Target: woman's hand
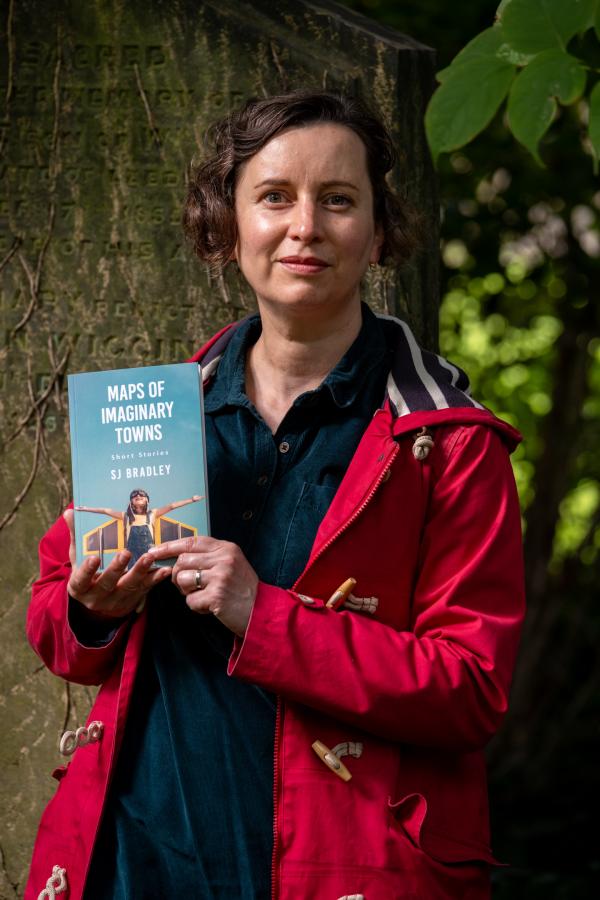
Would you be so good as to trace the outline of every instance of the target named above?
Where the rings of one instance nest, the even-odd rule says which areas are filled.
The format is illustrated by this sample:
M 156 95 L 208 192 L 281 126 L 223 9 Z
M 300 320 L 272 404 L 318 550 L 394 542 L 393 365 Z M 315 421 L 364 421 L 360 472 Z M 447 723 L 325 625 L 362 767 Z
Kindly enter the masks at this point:
M 163 559 L 178 556 L 172 571 L 172 580 L 186 598 L 187 605 L 194 611 L 200 613 L 212 613 L 230 630 L 240 637 L 245 634 L 257 591 L 258 577 L 237 545 L 204 536 L 166 542 L 150 549 L 147 555 L 155 559 Z
M 73 571 L 67 587 L 68 594 L 83 605 L 93 615 L 100 619 L 121 618 L 129 614 L 136 609 L 152 587 L 164 580 L 172 573 L 170 567 L 153 568 L 154 560 L 147 554 L 141 557 L 128 572 L 127 566 L 132 554 L 126 550 L 117 553 L 105 570 L 98 574 L 100 558 L 96 556 L 90 557 L 76 568 L 76 552 L 73 510 L 68 510 L 63 514 L 71 533 L 71 540 L 69 554 Z

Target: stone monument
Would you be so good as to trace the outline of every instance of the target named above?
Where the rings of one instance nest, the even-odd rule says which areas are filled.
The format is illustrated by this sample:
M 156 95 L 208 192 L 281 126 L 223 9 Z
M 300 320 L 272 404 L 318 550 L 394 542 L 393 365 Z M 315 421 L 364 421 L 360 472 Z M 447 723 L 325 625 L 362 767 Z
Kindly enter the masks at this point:
M 401 156 L 394 184 L 428 219 L 428 245 L 416 264 L 399 274 L 385 267 L 368 276 L 369 299 L 376 308 L 407 318 L 423 342 L 435 346 L 437 330 L 437 200 L 421 120 L 433 82 L 434 52 L 330 2 L 207 0 L 102 0 L 45 2 L 6 0 L 2 14 L 0 109 L 0 270 L 2 283 L 0 552 L 2 560 L 0 697 L 3 714 L 0 865 L 0 899 L 13 900 L 21 896 L 37 820 L 55 785 L 49 773 L 61 761 L 57 747 L 62 730 L 85 723 L 94 690 L 69 685 L 50 675 L 26 644 L 23 629 L 29 589 L 37 570 L 36 542 L 70 499 L 66 372 L 181 361 L 217 328 L 253 308 L 251 294 L 234 273 L 212 281 L 184 245 L 179 224 L 187 165 L 198 154 L 206 124 L 250 97 L 306 86 L 357 91 L 377 109 L 393 131 Z

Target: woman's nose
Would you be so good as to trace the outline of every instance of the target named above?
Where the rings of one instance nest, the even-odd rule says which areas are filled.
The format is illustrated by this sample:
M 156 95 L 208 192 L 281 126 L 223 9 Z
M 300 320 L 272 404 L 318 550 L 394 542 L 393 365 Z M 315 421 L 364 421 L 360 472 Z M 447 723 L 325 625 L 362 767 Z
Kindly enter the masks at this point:
M 297 240 L 302 240 L 305 244 L 318 239 L 321 237 L 321 224 L 318 206 L 314 201 L 307 199 L 297 201 L 292 208 L 292 214 L 290 224 L 290 237 Z

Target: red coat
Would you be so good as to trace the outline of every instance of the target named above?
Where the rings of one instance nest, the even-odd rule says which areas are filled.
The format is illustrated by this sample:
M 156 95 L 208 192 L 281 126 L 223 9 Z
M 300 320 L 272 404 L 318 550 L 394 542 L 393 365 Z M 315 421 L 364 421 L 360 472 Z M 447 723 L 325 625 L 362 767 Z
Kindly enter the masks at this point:
M 389 403 L 374 415 L 318 532 L 308 564 L 292 591 L 260 584 L 245 639 L 235 642 L 228 673 L 280 695 L 275 742 L 275 846 L 273 862 L 273 896 L 282 900 L 335 900 L 354 897 L 366 900 L 485 900 L 489 895 L 489 843 L 484 748 L 504 716 L 524 606 L 519 507 L 507 451 L 519 438 L 512 428 L 476 406 L 435 409 L 395 416 Z M 74 682 L 103 685 L 88 720 L 103 722 L 102 736 L 77 749 L 41 821 L 25 900 L 34 900 L 52 876 L 70 900 L 81 897 L 107 787 L 121 741 L 145 627 L 145 612 L 120 630 L 108 646 L 92 649 L 79 644 L 67 623 L 68 529 L 61 517 L 40 543 L 41 576 L 34 586 L 27 627 L 30 642 L 51 671 Z M 327 600 L 346 578 L 356 578 L 355 596 L 377 598 L 375 611 L 326 608 Z M 413 453 L 415 434 L 427 425 L 435 442 L 425 460 Z M 321 757 L 313 749 L 314 741 L 322 742 Z M 337 776 L 348 769 L 350 781 Z

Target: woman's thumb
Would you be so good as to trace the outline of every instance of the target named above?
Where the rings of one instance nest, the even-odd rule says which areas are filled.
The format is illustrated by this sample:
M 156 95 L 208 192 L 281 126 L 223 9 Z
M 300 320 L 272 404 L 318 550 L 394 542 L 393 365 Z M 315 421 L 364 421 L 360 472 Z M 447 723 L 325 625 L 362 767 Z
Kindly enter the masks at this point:
M 74 513 L 73 509 L 68 509 L 64 511 L 63 516 L 70 532 L 70 536 L 69 557 L 72 568 L 75 568 L 76 564 L 76 549 L 74 523 Z

